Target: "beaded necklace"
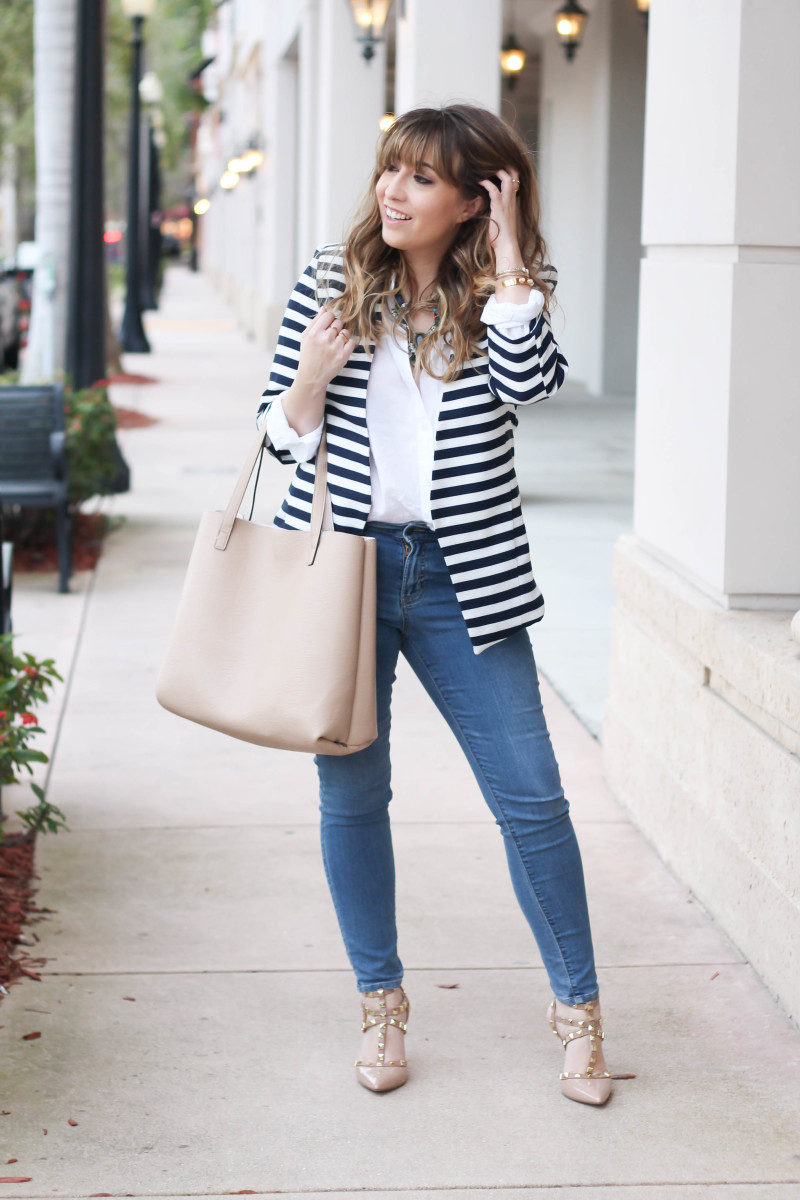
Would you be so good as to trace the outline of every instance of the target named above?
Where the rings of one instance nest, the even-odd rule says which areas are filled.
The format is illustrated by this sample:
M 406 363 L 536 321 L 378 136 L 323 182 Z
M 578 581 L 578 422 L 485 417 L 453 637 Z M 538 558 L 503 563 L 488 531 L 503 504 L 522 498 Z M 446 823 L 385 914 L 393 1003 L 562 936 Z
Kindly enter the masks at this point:
M 435 321 L 426 332 L 415 332 L 412 328 L 407 316 L 407 312 L 409 308 L 409 302 L 399 294 L 392 299 L 391 312 L 396 321 L 403 327 L 406 333 L 408 355 L 412 368 L 416 366 L 419 347 L 424 337 L 435 332 L 439 323 L 439 311 L 436 305 L 430 307 Z

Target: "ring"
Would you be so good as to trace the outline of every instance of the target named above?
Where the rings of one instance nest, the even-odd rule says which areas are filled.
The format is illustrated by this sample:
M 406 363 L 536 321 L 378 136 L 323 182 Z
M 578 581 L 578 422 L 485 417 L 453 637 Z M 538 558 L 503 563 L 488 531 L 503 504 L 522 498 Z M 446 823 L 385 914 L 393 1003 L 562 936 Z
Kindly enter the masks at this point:
M 344 329 L 338 330 L 337 336 L 344 336 L 345 340 L 349 340 L 349 333 Z

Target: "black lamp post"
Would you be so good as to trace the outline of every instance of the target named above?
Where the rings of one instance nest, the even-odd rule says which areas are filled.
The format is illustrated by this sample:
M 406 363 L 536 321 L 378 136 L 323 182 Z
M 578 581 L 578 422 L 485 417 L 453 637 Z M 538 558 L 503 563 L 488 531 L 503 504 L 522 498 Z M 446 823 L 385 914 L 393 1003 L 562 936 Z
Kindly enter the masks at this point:
M 72 155 L 72 183 L 67 313 L 67 372 L 75 389 L 88 387 L 106 374 L 105 324 L 106 304 L 104 250 L 104 166 L 103 143 L 105 0 L 79 0 L 76 15 L 76 52 L 75 97 Z
M 131 100 L 129 144 L 128 208 L 126 242 L 126 299 L 120 334 L 121 349 L 129 352 L 146 353 L 151 350 L 143 327 L 140 295 L 141 243 L 139 232 L 140 146 L 140 96 L 139 87 L 142 71 L 143 23 L 155 8 L 155 0 L 122 0 L 123 11 L 132 21 Z

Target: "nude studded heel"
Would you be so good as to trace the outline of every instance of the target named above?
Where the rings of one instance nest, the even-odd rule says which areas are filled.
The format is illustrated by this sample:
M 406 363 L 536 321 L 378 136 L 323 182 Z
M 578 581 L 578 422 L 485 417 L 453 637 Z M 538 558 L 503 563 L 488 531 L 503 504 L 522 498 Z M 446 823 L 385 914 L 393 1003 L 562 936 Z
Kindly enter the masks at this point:
M 585 1009 L 588 1019 L 580 1019 L 556 1011 L 556 997 L 549 1004 L 547 1014 L 552 1029 L 562 1042 L 565 1049 L 575 1039 L 588 1036 L 591 1042 L 591 1051 L 585 1072 L 565 1071 L 560 1073 L 562 1093 L 571 1099 L 585 1103 L 601 1105 L 608 1099 L 612 1089 L 612 1074 L 607 1070 L 599 1071 L 595 1070 L 601 1043 L 604 1037 L 598 999 L 576 1006 L 569 1006 L 562 1004 L 562 1008 L 570 1008 L 572 1014 Z M 565 1038 L 559 1030 L 558 1025 L 573 1029 Z
M 392 1026 L 403 1034 L 403 1042 L 410 1010 L 410 1002 L 403 988 L 379 989 L 362 994 L 361 1004 L 363 1016 L 362 1033 L 378 1025 L 377 1056 L 376 1061 L 356 1060 L 356 1076 L 359 1083 L 373 1091 L 387 1091 L 403 1085 L 408 1079 L 407 1060 L 403 1057 L 389 1060 L 385 1059 L 387 1030 Z M 387 1008 L 387 996 L 400 992 L 400 1001 L 393 1007 Z M 366 998 L 377 998 L 379 1003 L 375 1006 L 366 1004 Z

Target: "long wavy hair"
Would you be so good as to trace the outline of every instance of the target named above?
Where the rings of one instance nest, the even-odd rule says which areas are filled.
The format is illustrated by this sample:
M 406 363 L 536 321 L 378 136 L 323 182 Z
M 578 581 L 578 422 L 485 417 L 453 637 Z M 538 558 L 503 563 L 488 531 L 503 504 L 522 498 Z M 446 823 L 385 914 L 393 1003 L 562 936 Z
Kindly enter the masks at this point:
M 540 229 L 540 205 L 537 183 L 528 150 L 514 128 L 487 109 L 467 104 L 451 104 L 440 108 L 422 107 L 405 112 L 381 135 L 370 184 L 342 243 L 346 289 L 340 295 L 329 295 L 326 305 L 363 345 L 374 342 L 386 331 L 381 319 L 392 321 L 390 314 L 391 299 L 399 292 L 405 297 L 413 296 L 413 284 L 402 253 L 383 241 L 381 217 L 375 187 L 386 167 L 397 162 L 418 171 L 424 161 L 430 162 L 439 176 L 459 189 L 464 198 L 484 197 L 485 203 L 476 215 L 461 223 L 443 259 L 429 299 L 437 305 L 440 317 L 437 329 L 421 341 L 418 357 L 424 369 L 433 375 L 436 339 L 445 337 L 454 356 L 439 379 L 450 380 L 461 372 L 486 330 L 479 317 L 482 306 L 495 289 L 495 261 L 490 239 L 493 233 L 488 192 L 479 181 L 508 168 L 520 182 L 517 198 L 517 234 L 522 260 L 545 297 L 544 310 L 549 311 L 553 288 L 549 280 L 539 277 L 548 255 Z

